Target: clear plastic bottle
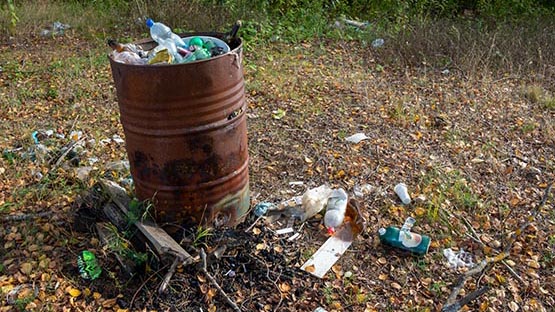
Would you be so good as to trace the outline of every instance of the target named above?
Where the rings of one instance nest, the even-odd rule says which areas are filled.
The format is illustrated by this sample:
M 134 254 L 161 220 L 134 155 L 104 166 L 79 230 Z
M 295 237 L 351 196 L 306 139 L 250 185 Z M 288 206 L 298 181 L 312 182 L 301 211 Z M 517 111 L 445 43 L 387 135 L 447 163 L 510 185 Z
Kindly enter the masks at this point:
M 176 63 L 181 63 L 183 59 L 181 55 L 178 52 L 178 47 L 182 48 L 186 48 L 186 44 L 177 34 L 173 33 L 169 27 L 159 22 L 155 22 L 151 19 L 147 19 L 146 24 L 150 30 L 150 34 L 153 40 L 158 43 L 159 46 L 166 48 L 171 55 Z
M 348 200 L 348 196 L 344 189 L 340 188 L 339 189 L 335 189 L 331 192 L 330 197 L 327 203 L 327 207 L 326 212 L 324 216 L 324 224 L 327 229 L 329 234 L 333 234 L 335 232 L 335 228 L 339 227 L 343 223 L 346 211 Z

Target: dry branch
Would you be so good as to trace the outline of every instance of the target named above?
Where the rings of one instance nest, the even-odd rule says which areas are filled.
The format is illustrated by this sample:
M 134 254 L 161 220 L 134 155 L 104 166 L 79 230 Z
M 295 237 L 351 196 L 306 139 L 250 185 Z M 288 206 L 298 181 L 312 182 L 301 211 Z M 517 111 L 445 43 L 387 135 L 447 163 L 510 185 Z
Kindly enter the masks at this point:
M 200 249 L 201 265 L 201 270 L 206 277 L 207 277 L 210 282 L 220 293 L 225 299 L 229 306 L 235 311 L 241 312 L 241 310 L 237 305 L 225 292 L 217 282 L 215 279 L 207 270 L 206 254 L 203 248 Z
M 546 189 L 541 201 L 536 207 L 525 223 L 510 236 L 502 252 L 494 257 L 488 257 L 480 262 L 477 266 L 461 275 L 458 279 L 441 312 L 455 312 L 471 301 L 483 294 L 489 290 L 488 286 L 483 287 L 458 300 L 456 299 L 458 295 L 463 288 L 466 281 L 472 276 L 479 273 L 484 274 L 491 266 L 490 264 L 498 263 L 506 259 L 510 255 L 510 251 L 514 243 L 522 234 L 527 227 L 533 222 L 543 206 L 544 206 L 550 193 L 553 184 L 551 183 Z

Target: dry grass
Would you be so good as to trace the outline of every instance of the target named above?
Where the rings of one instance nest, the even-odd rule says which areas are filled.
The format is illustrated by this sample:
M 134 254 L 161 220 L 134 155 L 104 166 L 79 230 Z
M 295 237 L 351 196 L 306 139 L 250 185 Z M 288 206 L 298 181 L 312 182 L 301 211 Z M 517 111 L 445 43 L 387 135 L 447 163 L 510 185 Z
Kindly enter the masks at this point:
M 389 63 L 404 66 L 430 67 L 440 69 L 461 70 L 467 77 L 476 76 L 480 77 L 493 76 L 497 78 L 516 77 L 525 77 L 553 89 L 553 82 L 555 78 L 555 68 L 551 62 L 555 57 L 555 25 L 550 17 L 537 19 L 513 24 L 503 24 L 487 23 L 477 20 L 449 20 L 429 21 L 408 26 L 399 36 L 388 41 L 388 46 L 384 49 L 373 52 L 381 59 Z

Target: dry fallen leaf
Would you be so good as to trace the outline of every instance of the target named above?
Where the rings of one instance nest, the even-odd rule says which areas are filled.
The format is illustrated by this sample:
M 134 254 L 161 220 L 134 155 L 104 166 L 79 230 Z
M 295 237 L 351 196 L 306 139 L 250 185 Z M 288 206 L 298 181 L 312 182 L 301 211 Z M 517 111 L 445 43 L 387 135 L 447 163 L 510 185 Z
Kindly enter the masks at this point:
M 281 283 L 279 286 L 279 287 L 281 291 L 286 293 L 290 291 L 291 290 L 291 286 L 287 283 Z
M 20 268 L 21 272 L 27 275 L 30 275 L 33 270 L 32 264 L 27 262 L 20 265 L 22 266 Z
M 72 288 L 68 290 L 68 292 L 70 296 L 75 298 L 81 295 L 81 291 L 80 290 L 75 288 Z
M 519 310 L 519 306 L 516 302 L 512 301 L 509 303 L 509 307 L 511 311 L 515 312 Z
M 397 290 L 399 290 L 403 287 L 401 285 L 395 282 L 392 282 L 391 285 L 391 287 Z
M 427 210 L 421 207 L 417 207 L 415 210 L 415 215 L 419 217 L 420 217 L 426 214 Z
M 315 267 L 312 263 L 312 265 L 306 266 L 304 270 L 309 273 L 314 273 L 315 271 Z
M 535 269 L 540 269 L 541 266 L 540 265 L 538 262 L 539 261 L 533 260 L 529 260 L 528 262 L 528 266 Z

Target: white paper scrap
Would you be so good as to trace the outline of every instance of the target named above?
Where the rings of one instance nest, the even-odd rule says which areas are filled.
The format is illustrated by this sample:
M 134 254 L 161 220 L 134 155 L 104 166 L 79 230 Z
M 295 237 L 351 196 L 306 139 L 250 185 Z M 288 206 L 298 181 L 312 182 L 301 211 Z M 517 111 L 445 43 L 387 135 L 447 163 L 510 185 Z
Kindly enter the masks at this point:
M 276 234 L 280 235 L 290 233 L 294 231 L 293 228 L 289 227 L 281 229 L 275 231 Z
M 292 241 L 295 240 L 301 236 L 301 234 L 297 232 L 298 233 L 296 233 L 288 238 L 288 241 Z
M 350 136 L 346 138 L 346 142 L 347 141 L 351 143 L 357 144 L 362 141 L 369 138 L 363 133 L 357 133 L 355 134 Z
M 331 237 L 302 265 L 301 269 L 319 278 L 323 278 L 328 271 L 350 246 L 353 240 L 353 232 L 350 224 L 346 223 L 344 227 L 341 228 Z

